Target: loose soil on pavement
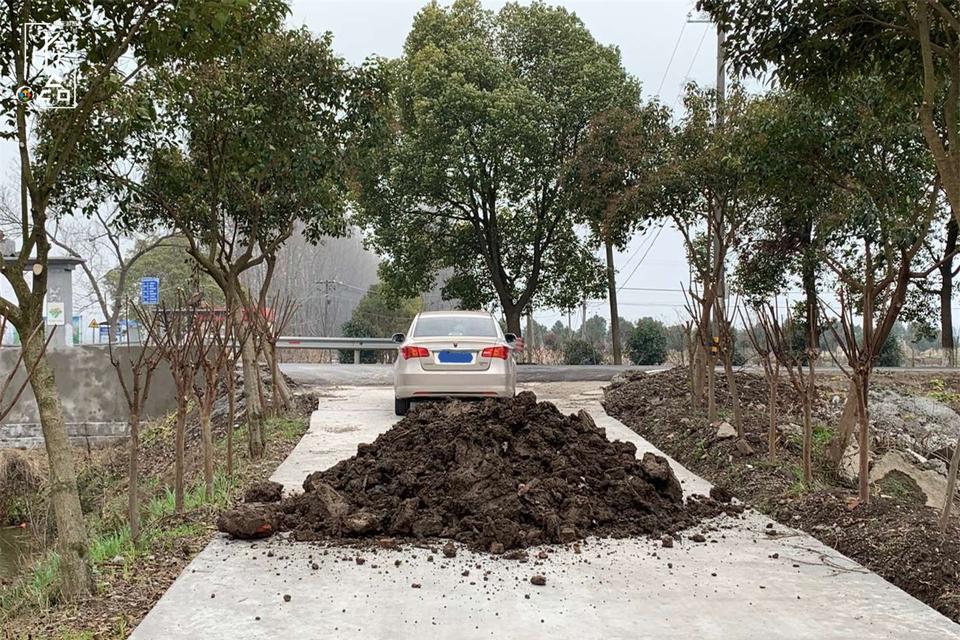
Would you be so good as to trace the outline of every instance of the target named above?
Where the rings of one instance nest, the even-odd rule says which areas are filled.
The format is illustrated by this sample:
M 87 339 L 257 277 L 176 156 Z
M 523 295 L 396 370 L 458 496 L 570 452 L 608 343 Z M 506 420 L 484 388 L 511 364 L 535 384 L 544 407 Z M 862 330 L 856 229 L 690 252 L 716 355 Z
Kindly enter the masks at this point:
M 814 407 L 814 487 L 807 489 L 801 482 L 801 437 L 789 430 L 780 433 L 776 462 L 767 460 L 767 384 L 762 377 L 743 372 L 736 373 L 743 409 L 746 447 L 734 438 L 720 438 L 716 425 L 711 425 L 703 412 L 691 408 L 688 369 L 676 368 L 656 374 L 636 374 L 606 389 L 604 405 L 607 411 L 680 463 L 784 525 L 803 530 L 951 618 L 960 623 L 960 519 L 954 514 L 945 533 L 939 532 L 937 510 L 927 507 L 909 477 L 888 477 L 874 485 L 870 503 L 864 506 L 858 502 L 856 487 L 839 477 L 826 463 L 824 452 L 841 407 L 831 396 L 844 382 L 826 379 Z M 780 426 L 788 427 L 801 422 L 801 404 L 793 388 L 786 384 L 780 387 Z M 724 376 L 717 374 L 717 403 L 724 408 L 720 418 L 732 420 L 728 412 L 732 405 Z M 925 387 L 922 376 L 910 376 L 906 389 Z M 890 376 L 878 376 L 877 384 L 899 387 Z
M 591 535 L 616 537 L 673 534 L 724 511 L 736 517 L 742 508 L 697 495 L 684 502 L 681 486 L 664 458 L 648 453 L 638 460 L 634 444 L 608 440 L 586 412 L 566 417 L 550 402 L 537 402 L 534 393 L 527 391 L 508 401 L 452 402 L 416 406 L 409 415 L 371 443 L 359 445 L 357 455 L 307 477 L 303 493 L 274 505 L 246 505 L 226 513 L 217 521 L 220 529 L 238 538 L 259 538 L 280 530 L 291 530 L 296 540 L 344 539 L 380 537 L 455 540 L 472 548 L 497 553 L 538 544 L 569 542 Z

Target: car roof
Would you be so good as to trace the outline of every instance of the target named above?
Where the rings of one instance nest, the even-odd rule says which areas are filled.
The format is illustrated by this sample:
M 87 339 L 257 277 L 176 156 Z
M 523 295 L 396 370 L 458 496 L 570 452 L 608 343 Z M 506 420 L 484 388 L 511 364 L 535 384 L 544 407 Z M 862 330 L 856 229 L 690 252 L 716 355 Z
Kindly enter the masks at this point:
M 491 313 L 485 311 L 457 310 L 450 310 L 448 311 L 425 311 L 418 313 L 418 316 L 475 316 L 492 317 Z

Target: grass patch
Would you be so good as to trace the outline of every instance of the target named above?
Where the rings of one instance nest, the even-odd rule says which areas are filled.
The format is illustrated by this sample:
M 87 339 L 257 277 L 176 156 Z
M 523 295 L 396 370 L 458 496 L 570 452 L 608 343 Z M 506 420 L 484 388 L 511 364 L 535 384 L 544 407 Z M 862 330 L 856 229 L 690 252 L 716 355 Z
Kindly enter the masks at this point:
M 308 427 L 308 420 L 302 417 L 292 416 L 280 416 L 266 419 L 267 432 L 281 435 L 284 439 L 293 439 L 302 436 L 306 431 Z

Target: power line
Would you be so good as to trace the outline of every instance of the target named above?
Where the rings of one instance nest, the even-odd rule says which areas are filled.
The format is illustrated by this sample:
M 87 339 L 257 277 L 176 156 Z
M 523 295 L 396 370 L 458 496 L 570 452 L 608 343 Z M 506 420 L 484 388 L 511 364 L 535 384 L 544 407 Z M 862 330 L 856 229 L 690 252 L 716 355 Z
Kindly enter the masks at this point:
M 618 293 L 622 288 L 631 279 L 637 270 L 643 263 L 645 259 L 656 242 L 665 225 L 666 224 L 661 224 L 645 252 L 629 275 L 617 289 Z
M 658 87 L 657 94 L 659 96 L 661 92 L 670 68 L 677 52 L 688 20 L 684 19 L 682 26 L 662 77 Z
M 684 78 L 685 81 L 690 76 L 693 67 L 696 61 L 708 31 L 706 28 L 702 35 Z M 675 110 L 678 102 L 683 91 L 683 87 L 682 85 L 672 105 L 672 110 Z

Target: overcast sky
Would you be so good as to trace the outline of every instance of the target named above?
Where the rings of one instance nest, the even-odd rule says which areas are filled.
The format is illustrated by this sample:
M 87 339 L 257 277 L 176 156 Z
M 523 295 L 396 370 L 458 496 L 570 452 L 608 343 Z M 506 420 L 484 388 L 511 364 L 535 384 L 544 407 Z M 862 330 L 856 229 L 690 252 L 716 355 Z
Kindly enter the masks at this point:
M 686 22 L 694 4 L 692 0 L 588 0 L 564 1 L 554 0 L 551 4 L 560 4 L 577 13 L 599 42 L 619 46 L 627 70 L 641 80 L 645 96 L 659 96 L 661 102 L 676 107 L 682 87 L 689 79 L 711 86 L 715 83 L 716 37 L 712 25 Z M 304 25 L 314 32 L 332 31 L 335 51 L 355 64 L 372 55 L 398 57 L 415 14 L 426 2 L 417 0 L 292 0 L 291 26 Z M 647 314 L 672 323 L 682 311 L 680 285 L 688 276 L 682 243 L 677 233 L 665 227 L 658 235 L 656 229 L 636 236 L 625 251 L 616 256 L 619 275 L 621 315 L 632 320 Z M 9 187 L 14 186 L 19 172 L 13 144 L 0 144 L 0 181 Z M 607 301 L 590 301 L 587 314 L 597 313 L 609 318 Z M 549 325 L 562 316 L 557 312 L 542 311 L 536 319 Z M 490 8 L 499 8 L 504 2 L 483 2 Z

